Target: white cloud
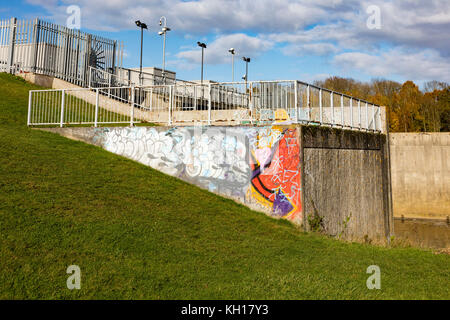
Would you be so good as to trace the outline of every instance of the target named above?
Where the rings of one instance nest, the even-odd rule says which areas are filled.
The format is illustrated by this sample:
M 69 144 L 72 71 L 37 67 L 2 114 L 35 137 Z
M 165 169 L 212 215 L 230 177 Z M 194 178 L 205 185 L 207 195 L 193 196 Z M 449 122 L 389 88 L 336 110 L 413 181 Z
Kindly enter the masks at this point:
M 428 49 L 420 51 L 412 52 L 401 49 L 393 49 L 376 55 L 358 52 L 350 52 L 337 55 L 334 59 L 334 63 L 341 68 L 355 70 L 362 72 L 375 77 L 381 77 L 388 78 L 394 76 L 400 76 L 407 79 L 422 81 L 432 79 L 443 81 L 450 82 L 450 61 L 441 57 L 437 51 Z
M 332 54 L 337 53 L 339 49 L 334 45 L 330 43 L 309 43 L 305 44 L 297 44 L 289 45 L 283 48 L 283 53 L 287 55 L 302 56 L 307 55 L 324 56 Z
M 235 48 L 237 52 L 235 58 L 246 56 L 253 58 L 258 56 L 272 48 L 273 43 L 267 40 L 256 37 L 252 37 L 242 33 L 220 36 L 213 42 L 211 44 L 207 44 L 207 48 L 205 50 L 205 63 L 210 64 L 215 64 L 230 63 L 230 53 L 227 51 L 231 48 Z M 177 58 L 185 60 L 192 63 L 201 63 L 201 48 L 192 48 L 194 49 L 179 52 L 176 56 Z

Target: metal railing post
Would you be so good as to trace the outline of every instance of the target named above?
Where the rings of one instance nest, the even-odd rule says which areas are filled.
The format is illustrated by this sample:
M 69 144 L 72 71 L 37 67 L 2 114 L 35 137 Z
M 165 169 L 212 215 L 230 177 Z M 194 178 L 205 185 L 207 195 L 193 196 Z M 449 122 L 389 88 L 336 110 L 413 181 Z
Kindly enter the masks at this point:
M 89 66 L 88 81 L 88 87 L 90 90 L 91 86 L 91 78 L 92 68 L 93 67 Z
M 153 89 L 155 88 L 150 88 L 150 103 L 149 108 L 150 106 L 150 111 L 154 110 L 153 109 Z
M 372 104 L 372 118 L 373 126 L 373 130 L 376 131 L 376 127 L 375 116 L 375 105 Z
M 109 83 L 108 94 L 108 98 L 110 98 L 111 94 L 111 87 L 112 79 L 112 75 L 108 73 L 109 81 L 108 85 Z
M 366 129 L 368 132 L 369 128 L 369 124 L 368 111 L 368 104 L 369 103 L 365 102 L 366 116 Z
M 345 119 L 344 116 L 344 97 L 345 96 L 341 95 L 341 102 L 340 100 L 341 104 L 341 125 L 343 129 L 345 124 L 343 123 L 345 122 L 344 119 Z
M 350 98 L 350 119 L 351 117 L 350 122 L 350 128 L 353 129 L 353 98 Z
M 333 127 L 335 123 L 334 122 L 334 94 L 332 91 L 330 94 L 330 99 L 331 115 L 331 123 L 332 127 Z
M 363 129 L 362 128 L 362 121 L 361 106 L 361 102 L 362 101 L 358 100 L 358 104 L 359 120 L 359 130 Z
M 212 96 L 212 90 L 211 83 L 209 83 L 208 86 L 209 95 L 208 100 L 208 125 L 211 125 L 211 112 Z
M 310 87 L 311 86 L 307 85 L 307 106 L 308 118 L 308 122 L 312 121 L 311 120 L 311 114 L 310 105 L 311 107 L 310 100 Z
M 135 88 L 133 84 L 131 87 L 131 102 L 130 119 L 130 126 L 133 126 L 134 124 L 134 117 L 135 99 Z
M 197 87 L 196 85 L 193 87 L 194 91 L 194 104 L 193 109 L 196 110 L 197 110 Z
M 62 128 L 64 124 L 64 117 L 65 101 L 65 89 L 62 89 L 61 108 L 60 123 L 60 127 Z
M 253 124 L 254 122 L 254 120 L 257 121 L 257 119 L 254 119 L 254 107 L 253 90 L 253 82 L 250 82 L 249 85 L 249 108 L 251 117 L 250 120 L 251 120 L 250 123 Z
M 379 116 L 378 114 L 379 122 L 379 129 L 380 127 L 379 131 L 382 132 L 382 117 L 381 110 L 382 112 L 381 106 L 378 106 Z
M 95 110 L 94 127 L 97 127 L 98 125 L 98 118 L 99 102 L 99 90 L 97 87 L 96 92 L 96 99 Z
M 296 117 L 296 123 L 299 123 L 299 111 L 298 94 L 298 81 L 295 81 L 294 83 L 295 87 L 295 91 L 294 96 L 295 101 Z
M 16 29 L 17 19 L 15 18 L 11 18 L 10 20 L 9 27 L 10 25 L 9 32 L 9 43 L 8 50 L 7 63 L 8 73 L 13 73 L 14 59 L 14 50 L 16 35 Z
M 168 111 L 169 115 L 168 124 L 171 125 L 172 125 L 172 115 L 173 93 L 173 85 L 170 85 L 169 88 L 169 106 Z
M 37 63 L 39 44 L 40 24 L 40 22 L 38 18 L 36 18 L 33 28 L 34 35 L 33 36 L 33 53 L 32 57 L 31 57 L 33 61 L 33 65 L 32 72 L 36 72 L 37 70 Z
M 32 97 L 32 91 L 29 91 L 29 96 L 28 109 L 27 122 L 27 126 L 30 126 L 31 122 L 31 113 Z
M 324 123 L 323 122 L 322 107 L 322 89 L 319 89 L 319 106 L 320 118 L 319 116 L 320 124 Z

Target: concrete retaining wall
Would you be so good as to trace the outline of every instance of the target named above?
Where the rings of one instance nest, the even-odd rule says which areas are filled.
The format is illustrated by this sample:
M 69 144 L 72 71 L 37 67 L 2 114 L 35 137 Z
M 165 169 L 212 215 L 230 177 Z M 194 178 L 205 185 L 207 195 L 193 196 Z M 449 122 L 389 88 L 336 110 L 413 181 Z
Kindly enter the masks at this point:
M 391 133 L 390 138 L 392 183 L 394 216 L 434 218 L 444 218 L 450 214 L 450 133 Z
M 277 218 L 285 218 L 308 229 L 308 216 L 317 214 L 323 218 L 323 229 L 329 234 L 347 239 L 383 242 L 390 233 L 390 216 L 387 202 L 386 171 L 384 153 L 384 135 L 315 127 L 274 125 L 265 127 L 226 126 L 200 127 L 142 127 L 112 128 L 54 128 L 46 130 L 99 146 L 109 151 L 129 158 L 223 196 L 228 197 Z
M 303 127 L 302 142 L 304 156 L 303 185 L 304 190 L 303 209 L 306 217 L 317 214 L 323 218 L 323 227 L 326 233 L 335 236 L 346 239 L 382 242 L 393 233 L 392 217 L 390 213 L 389 196 L 388 163 L 386 141 L 385 135 L 356 132 L 325 128 Z

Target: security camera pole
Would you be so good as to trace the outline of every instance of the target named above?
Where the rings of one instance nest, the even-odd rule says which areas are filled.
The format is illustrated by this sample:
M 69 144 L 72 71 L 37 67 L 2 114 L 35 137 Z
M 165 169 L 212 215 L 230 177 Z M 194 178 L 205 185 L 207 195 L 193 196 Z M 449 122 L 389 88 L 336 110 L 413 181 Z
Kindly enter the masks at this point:
M 197 42 L 198 46 L 202 48 L 201 50 L 202 50 L 201 67 L 201 85 L 203 85 L 203 71 L 204 55 L 204 49 L 207 47 L 205 43 Z
M 161 27 L 162 25 L 162 20 L 164 20 L 164 25 L 159 33 L 159 35 L 163 35 L 164 36 L 163 45 L 163 64 L 162 73 L 164 85 L 166 81 L 165 76 L 165 55 L 166 37 L 166 33 L 171 30 L 170 28 L 166 26 L 166 18 L 165 16 L 161 16 L 159 23 Z
M 234 82 L 234 60 L 235 50 L 234 48 L 230 48 L 228 51 L 231 53 L 232 57 L 232 82 Z
M 134 22 L 141 30 L 141 45 L 140 62 L 140 67 L 139 82 L 141 86 L 142 84 L 142 67 L 143 49 L 143 30 L 146 29 L 148 30 L 148 28 L 146 24 L 141 22 L 142 21 L 138 20 Z

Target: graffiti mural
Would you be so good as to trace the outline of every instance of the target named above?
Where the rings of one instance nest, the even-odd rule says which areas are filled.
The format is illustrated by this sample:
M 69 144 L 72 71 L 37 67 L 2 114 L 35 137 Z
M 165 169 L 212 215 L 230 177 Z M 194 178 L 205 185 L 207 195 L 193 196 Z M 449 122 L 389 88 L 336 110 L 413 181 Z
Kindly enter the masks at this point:
M 245 198 L 248 183 L 251 173 L 248 160 L 245 131 L 233 128 L 214 128 L 206 130 L 198 127 L 164 129 L 143 127 L 136 127 L 132 128 L 98 128 L 95 138 L 104 149 L 142 163 L 167 174 L 189 181 L 211 191 L 232 197 Z
M 145 127 L 119 128 L 96 128 L 93 141 L 107 150 L 142 163 L 167 174 L 174 176 L 221 195 L 227 196 L 277 217 L 284 218 L 301 223 L 301 198 L 300 149 L 297 129 L 278 126 L 270 127 L 183 127 L 179 128 Z
M 250 162 L 252 173 L 250 191 L 250 195 L 261 205 L 270 210 L 273 216 L 286 218 L 290 220 L 301 221 L 301 183 L 300 160 L 300 148 L 299 141 L 296 129 L 291 129 L 272 127 L 269 132 L 259 132 L 254 145 L 251 151 L 251 158 Z

